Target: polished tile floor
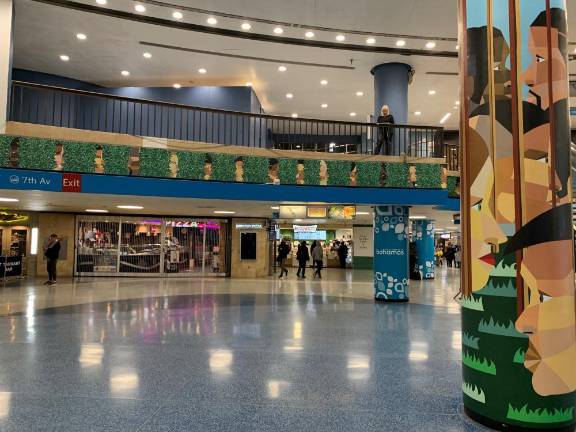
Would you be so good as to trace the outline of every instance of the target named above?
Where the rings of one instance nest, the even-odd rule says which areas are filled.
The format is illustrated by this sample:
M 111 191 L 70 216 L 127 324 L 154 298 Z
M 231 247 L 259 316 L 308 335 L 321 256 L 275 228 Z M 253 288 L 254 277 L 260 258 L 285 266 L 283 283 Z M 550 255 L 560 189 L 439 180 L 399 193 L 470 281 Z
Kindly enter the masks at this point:
M 444 268 L 435 281 L 413 283 L 410 304 L 376 304 L 372 299 L 370 272 L 329 270 L 323 281 L 269 278 L 260 280 L 186 279 L 97 279 L 63 281 L 53 288 L 29 281 L 0 288 L 0 431 L 443 431 L 485 431 L 462 414 L 460 367 L 461 340 L 459 307 L 452 299 L 458 288 L 458 270 Z

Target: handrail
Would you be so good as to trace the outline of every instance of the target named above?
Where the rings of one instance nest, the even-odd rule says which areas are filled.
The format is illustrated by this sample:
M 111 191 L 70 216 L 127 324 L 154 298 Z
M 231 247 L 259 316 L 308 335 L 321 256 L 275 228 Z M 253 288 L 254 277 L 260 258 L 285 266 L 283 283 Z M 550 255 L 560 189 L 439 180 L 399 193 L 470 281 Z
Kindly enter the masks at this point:
M 254 117 L 274 120 L 305 121 L 312 121 L 320 123 L 341 124 L 363 126 L 373 126 L 378 123 L 334 120 L 301 117 L 295 118 L 287 116 L 254 113 L 230 110 L 219 109 L 181 104 L 172 102 L 160 101 L 149 99 L 130 97 L 85 90 L 73 89 L 57 86 L 12 80 L 12 84 L 16 86 L 58 91 L 68 93 L 84 96 L 105 97 L 103 98 L 128 102 L 153 104 L 172 108 L 193 109 L 198 111 L 247 116 L 254 116 Z M 419 127 L 428 129 L 443 130 L 443 127 L 418 125 L 396 124 L 393 126 L 401 128 L 404 127 L 417 128 Z

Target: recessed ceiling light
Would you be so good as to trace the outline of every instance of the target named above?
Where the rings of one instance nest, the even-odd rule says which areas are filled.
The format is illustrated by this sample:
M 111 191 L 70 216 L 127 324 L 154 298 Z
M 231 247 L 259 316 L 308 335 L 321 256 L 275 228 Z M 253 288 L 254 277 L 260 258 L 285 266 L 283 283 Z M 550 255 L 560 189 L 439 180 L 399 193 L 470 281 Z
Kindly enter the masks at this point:
M 411 215 L 410 217 L 409 215 L 409 219 L 414 220 L 424 220 L 428 218 L 426 216 L 416 215 Z
M 372 37 L 370 37 L 366 39 L 366 43 L 371 45 L 376 43 L 376 39 Z
M 245 86 L 250 87 L 254 86 L 253 85 L 253 83 L 251 82 L 247 82 L 246 81 Z
M 286 98 L 291 99 L 295 96 L 291 93 L 287 93 L 286 96 Z
M 364 95 L 365 94 L 361 91 L 357 91 L 356 94 L 356 96 L 360 97 Z
M 416 111 L 415 110 L 414 115 L 419 116 L 421 115 L 421 111 Z
M 445 123 L 450 117 L 451 115 L 451 113 L 447 113 L 441 118 L 440 123 L 441 124 Z
M 99 5 L 105 5 L 107 4 L 107 0 L 96 0 L 96 3 Z
M 233 211 L 221 210 L 217 210 L 212 213 L 217 214 L 234 214 L 237 212 Z
M 357 114 L 355 112 L 351 112 L 350 115 L 351 117 L 355 117 Z
M 179 89 L 181 88 L 181 84 L 177 83 L 174 83 L 173 86 L 175 89 Z
M 436 94 L 436 90 L 429 90 L 428 93 L 430 95 L 434 95 Z
M 321 85 L 326 86 L 328 83 L 328 81 L 326 80 L 321 80 L 320 83 Z
M 273 210 L 280 210 L 280 207 L 278 206 L 271 206 L 270 208 Z
M 299 148 L 297 149 L 301 148 L 301 145 L 296 145 L 296 148 Z
M 311 31 L 307 31 L 305 34 L 305 37 L 308 38 L 313 38 L 315 37 L 315 33 Z
M 183 16 L 182 12 L 178 11 L 174 11 L 172 14 L 172 17 L 175 19 L 182 19 L 183 17 Z
M 455 105 L 453 108 L 453 109 L 458 110 L 459 108 L 459 106 Z
M 436 43 L 431 41 L 429 42 L 427 42 L 425 46 L 428 49 L 432 49 L 436 47 Z
M 328 106 L 328 104 L 326 103 L 324 103 L 320 106 L 323 108 L 327 108 Z
M 340 42 L 342 42 L 346 40 L 346 37 L 344 35 L 340 34 L 338 35 L 337 35 L 335 39 Z
M 76 34 L 77 39 L 82 40 L 86 40 L 87 38 L 87 36 L 86 35 L 82 33 L 77 33 L 79 34 Z
M 459 101 L 455 101 L 455 105 L 460 105 L 460 101 L 458 100 Z
M 406 41 L 404 40 L 397 40 L 395 44 L 398 47 L 404 47 L 406 45 Z
M 245 31 L 252 29 L 251 24 L 250 24 L 246 22 L 245 22 L 241 24 L 241 29 L 243 30 L 247 30 Z
M 18 202 L 19 200 L 20 199 L 12 198 L 0 197 L 0 202 Z
M 296 113 L 292 113 L 291 116 L 293 118 L 298 118 L 298 114 Z
M 283 34 L 284 31 L 283 28 L 279 27 L 275 27 L 277 28 L 274 28 L 273 32 L 278 35 Z
M 130 72 L 125 70 L 123 70 L 122 72 L 121 70 L 121 75 L 125 76 L 129 76 L 130 74 Z
M 135 8 L 136 12 L 143 13 L 146 11 L 146 7 L 144 5 L 140 4 L 136 4 L 134 7 L 134 10 Z
M 358 211 L 357 210 L 356 215 L 370 215 L 370 212 Z
M 144 52 L 143 55 L 144 58 L 149 59 L 152 57 L 152 54 L 148 52 Z
M 144 207 L 136 205 L 118 205 L 117 208 L 122 209 L 140 210 L 144 208 Z
M 60 55 L 59 57 L 61 60 L 66 62 L 70 60 L 70 57 L 67 55 Z
M 209 25 L 216 25 L 218 23 L 217 19 L 213 17 L 209 17 L 206 21 Z
M 278 69 L 281 72 L 285 72 L 287 70 L 286 66 L 279 66 Z
M 107 213 L 110 211 L 103 209 L 87 209 L 84 211 L 88 212 L 93 213 Z
M 455 48 L 457 51 L 459 49 L 459 45 L 456 45 Z
M 206 74 L 207 72 L 208 71 L 204 68 L 200 68 L 199 70 L 198 68 L 198 72 L 201 74 Z

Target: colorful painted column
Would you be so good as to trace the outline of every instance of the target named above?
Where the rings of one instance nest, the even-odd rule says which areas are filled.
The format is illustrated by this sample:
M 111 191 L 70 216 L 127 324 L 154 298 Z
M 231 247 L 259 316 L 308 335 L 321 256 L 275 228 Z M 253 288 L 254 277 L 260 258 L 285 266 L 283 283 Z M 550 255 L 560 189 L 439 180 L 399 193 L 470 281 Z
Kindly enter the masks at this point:
M 409 282 L 409 256 L 408 241 L 409 219 L 409 208 L 402 206 L 380 206 L 374 208 L 374 284 L 376 300 L 396 302 L 406 302 L 409 298 L 408 288 Z
M 463 145 L 461 194 L 463 219 L 462 326 L 463 393 L 465 410 L 474 419 L 500 430 L 575 430 L 576 380 L 576 319 L 574 273 L 574 252 L 571 209 L 572 193 L 567 49 L 568 43 L 566 8 L 564 0 L 460 0 L 460 71 L 462 110 L 461 132 Z
M 435 259 L 434 255 L 435 251 L 434 238 L 434 222 L 431 220 L 412 220 L 412 237 L 416 245 L 417 257 L 416 263 L 417 267 L 417 270 L 420 274 L 421 279 L 434 279 L 435 275 Z

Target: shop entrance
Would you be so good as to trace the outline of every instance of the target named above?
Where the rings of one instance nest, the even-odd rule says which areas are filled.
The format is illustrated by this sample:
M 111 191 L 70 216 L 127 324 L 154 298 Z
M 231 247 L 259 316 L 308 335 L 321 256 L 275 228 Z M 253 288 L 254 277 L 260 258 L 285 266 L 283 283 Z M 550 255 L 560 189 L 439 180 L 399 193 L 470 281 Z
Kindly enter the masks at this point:
M 227 220 L 214 219 L 135 217 L 121 216 L 77 216 L 76 222 L 75 276 L 88 276 L 224 276 L 228 275 L 229 237 Z

